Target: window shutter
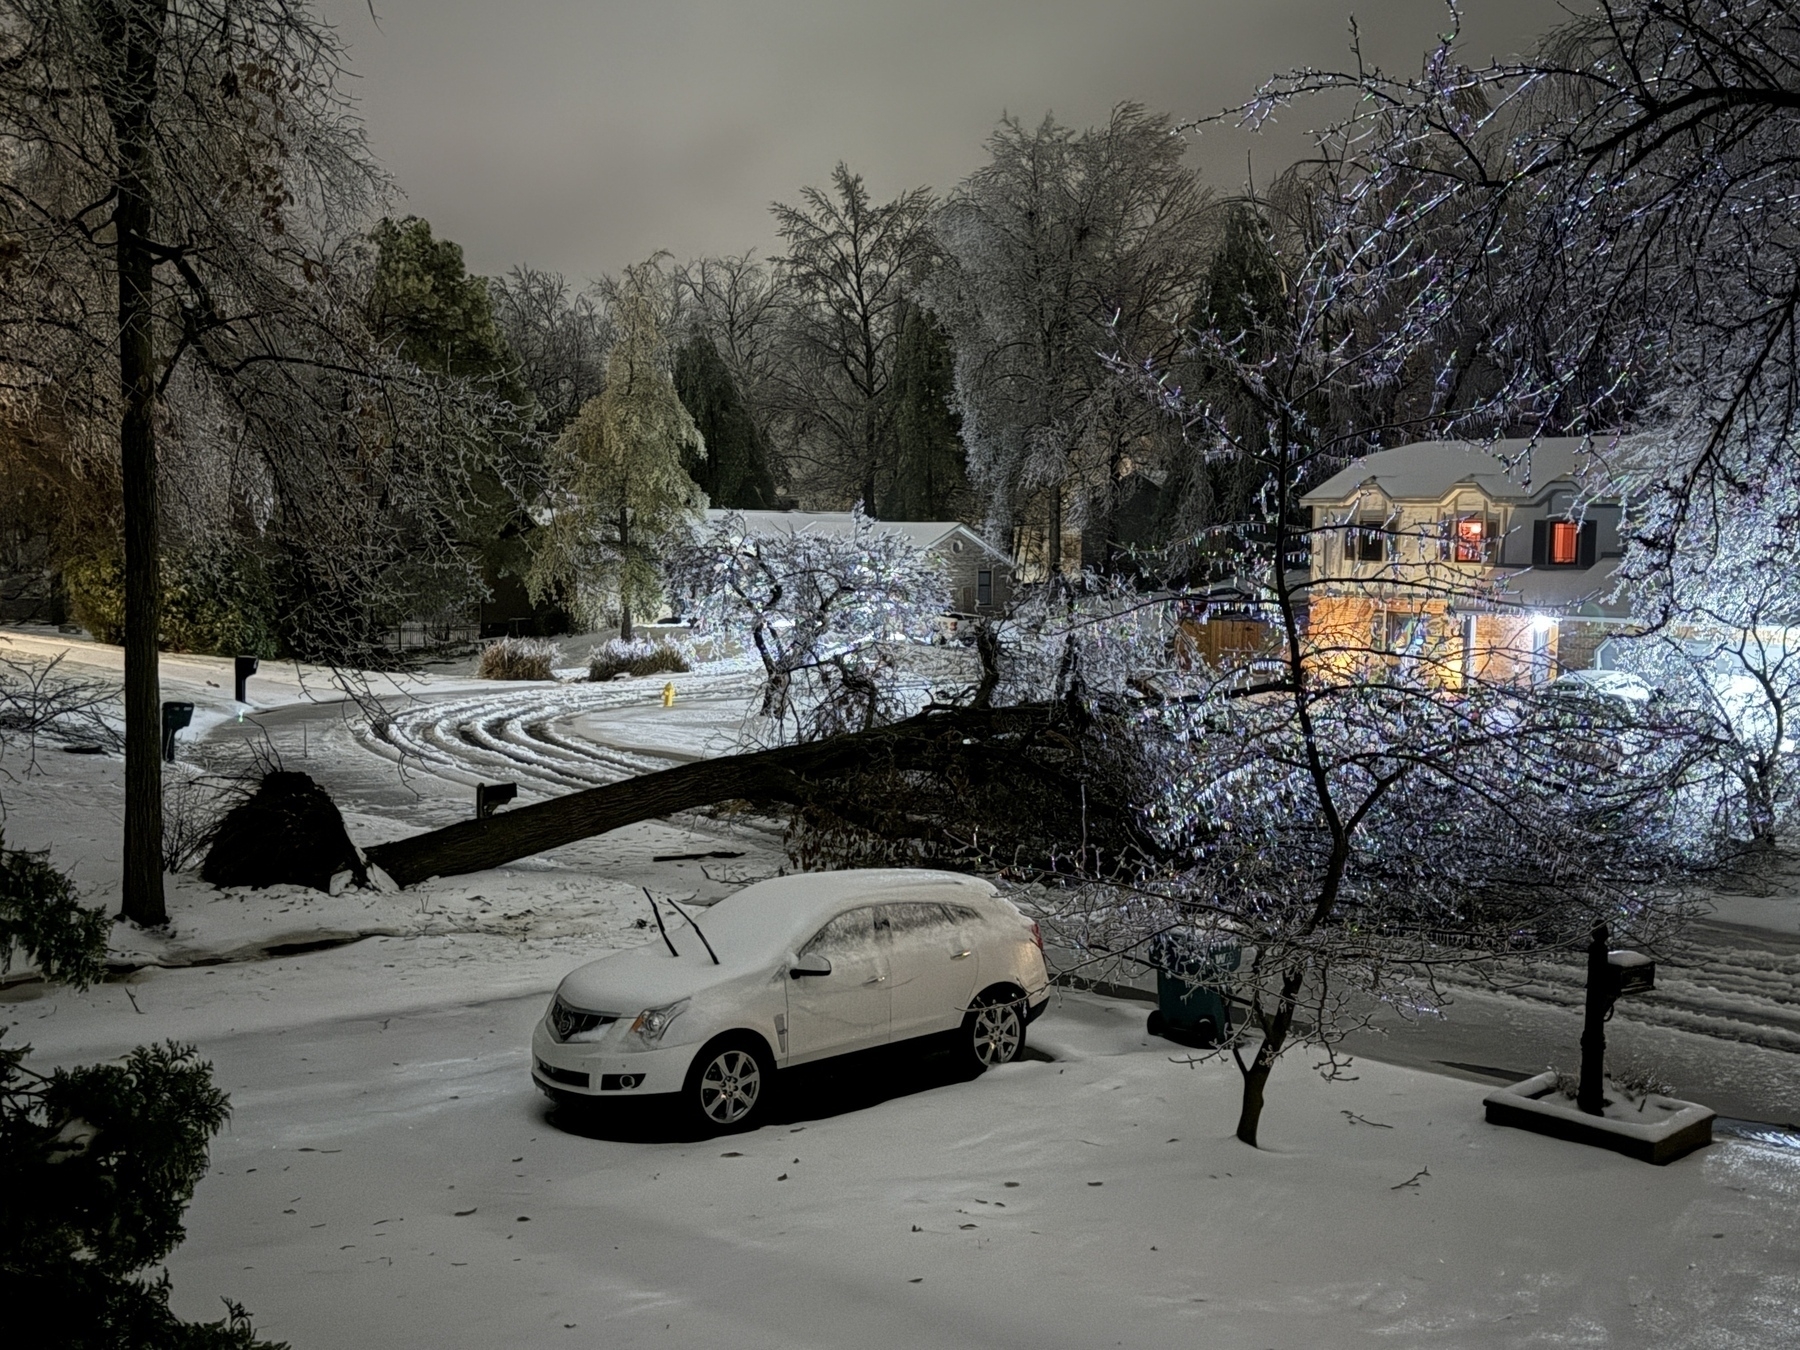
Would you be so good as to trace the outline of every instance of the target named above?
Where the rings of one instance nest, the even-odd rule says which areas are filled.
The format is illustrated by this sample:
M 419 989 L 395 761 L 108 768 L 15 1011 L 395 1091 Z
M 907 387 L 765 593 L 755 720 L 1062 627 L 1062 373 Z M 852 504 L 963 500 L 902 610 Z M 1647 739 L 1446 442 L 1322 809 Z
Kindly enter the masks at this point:
M 1588 520 L 1582 524 L 1579 531 L 1577 549 L 1577 566 L 1585 570 L 1594 566 L 1597 559 L 1597 533 L 1598 521 Z
M 1533 566 L 1542 566 L 1547 565 L 1549 525 L 1549 521 L 1540 519 L 1533 522 L 1532 561 Z

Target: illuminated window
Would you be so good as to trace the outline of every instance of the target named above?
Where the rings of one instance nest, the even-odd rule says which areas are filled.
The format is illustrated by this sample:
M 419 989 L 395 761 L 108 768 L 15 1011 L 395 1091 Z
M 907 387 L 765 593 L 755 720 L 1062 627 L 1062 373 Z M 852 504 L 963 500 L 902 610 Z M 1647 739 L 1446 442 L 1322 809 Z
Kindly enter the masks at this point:
M 1490 560 L 1491 544 L 1494 533 L 1488 520 L 1481 516 L 1461 516 L 1453 519 L 1451 531 L 1451 556 L 1454 561 L 1482 563 Z
M 1547 561 L 1552 565 L 1575 565 L 1578 560 L 1580 526 L 1574 521 L 1555 521 L 1550 524 Z

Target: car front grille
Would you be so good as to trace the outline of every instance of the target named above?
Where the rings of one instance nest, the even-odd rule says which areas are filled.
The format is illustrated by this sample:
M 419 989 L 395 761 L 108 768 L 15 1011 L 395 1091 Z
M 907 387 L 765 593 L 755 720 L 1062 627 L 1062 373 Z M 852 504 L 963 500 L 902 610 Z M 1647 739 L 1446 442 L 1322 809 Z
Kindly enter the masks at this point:
M 590 1084 L 590 1075 L 585 1072 L 564 1069 L 550 1065 L 539 1059 L 537 1065 L 540 1075 L 552 1081 L 580 1088 L 588 1088 Z
M 558 996 L 553 1002 L 550 1017 L 550 1024 L 557 1041 L 567 1041 L 573 1036 L 608 1025 L 620 1019 L 615 1015 L 591 1012 L 574 1008 L 567 1004 Z

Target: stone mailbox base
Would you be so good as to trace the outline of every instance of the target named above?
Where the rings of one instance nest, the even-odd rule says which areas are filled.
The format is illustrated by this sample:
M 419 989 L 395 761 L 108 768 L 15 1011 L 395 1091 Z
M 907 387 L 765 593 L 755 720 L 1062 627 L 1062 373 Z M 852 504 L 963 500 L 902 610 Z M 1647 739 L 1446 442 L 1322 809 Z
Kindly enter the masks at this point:
M 1615 1151 L 1656 1165 L 1667 1163 L 1711 1142 L 1714 1111 L 1698 1104 L 1651 1094 L 1641 1104 L 1610 1096 L 1604 1116 L 1591 1116 L 1579 1110 L 1572 1101 L 1554 1093 L 1556 1074 L 1545 1073 L 1490 1093 L 1484 1100 L 1487 1121 Z

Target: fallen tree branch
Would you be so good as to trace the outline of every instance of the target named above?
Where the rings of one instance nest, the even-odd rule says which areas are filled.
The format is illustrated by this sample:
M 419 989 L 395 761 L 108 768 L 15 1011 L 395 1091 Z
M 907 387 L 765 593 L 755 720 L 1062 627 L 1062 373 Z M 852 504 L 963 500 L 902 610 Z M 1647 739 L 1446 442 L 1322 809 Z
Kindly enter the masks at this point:
M 950 823 L 872 809 L 843 790 L 846 782 L 918 774 L 963 792 L 1015 781 L 1032 794 L 1036 813 L 1017 822 L 1054 841 L 1062 817 L 1081 822 L 1072 835 L 1115 848 L 1140 845 L 1130 811 L 1097 795 L 1085 767 L 1085 730 L 1059 706 L 1025 705 L 999 708 L 934 708 L 899 723 L 809 743 L 697 762 L 582 791 L 373 847 L 366 856 L 402 888 L 426 879 L 487 869 L 642 821 L 731 800 L 812 809 L 876 830 L 903 830 L 917 837 L 936 837 Z

